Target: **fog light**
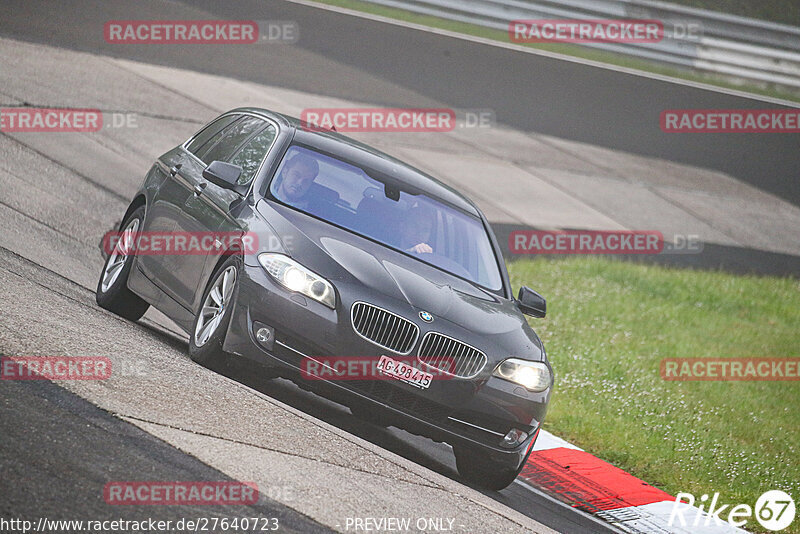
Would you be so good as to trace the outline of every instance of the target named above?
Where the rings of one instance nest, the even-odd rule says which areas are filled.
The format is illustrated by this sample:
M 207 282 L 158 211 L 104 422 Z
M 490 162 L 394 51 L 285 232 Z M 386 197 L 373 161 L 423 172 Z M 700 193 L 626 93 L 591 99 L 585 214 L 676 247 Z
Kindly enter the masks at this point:
M 502 441 L 500 445 L 504 447 L 511 448 L 518 446 L 525 441 L 527 437 L 527 433 L 517 429 L 511 429 L 505 436 Z
M 270 330 L 266 328 L 260 328 L 256 334 L 256 338 L 259 343 L 266 344 L 270 342 L 272 338 L 272 334 Z
M 255 339 L 260 346 L 270 352 L 273 350 L 275 339 L 275 335 L 274 328 L 270 326 L 256 321 L 252 324 L 252 329 Z

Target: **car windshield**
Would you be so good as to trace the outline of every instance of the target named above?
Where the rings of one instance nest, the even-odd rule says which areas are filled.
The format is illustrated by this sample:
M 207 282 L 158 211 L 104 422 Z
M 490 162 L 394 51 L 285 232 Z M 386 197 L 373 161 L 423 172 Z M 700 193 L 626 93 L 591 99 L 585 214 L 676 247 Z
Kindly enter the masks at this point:
M 285 204 L 366 237 L 484 287 L 496 291 L 502 289 L 502 279 L 490 240 L 480 219 L 423 194 L 412 194 L 399 190 L 372 177 L 363 169 L 350 163 L 298 145 L 293 145 L 288 150 L 270 186 L 272 196 Z

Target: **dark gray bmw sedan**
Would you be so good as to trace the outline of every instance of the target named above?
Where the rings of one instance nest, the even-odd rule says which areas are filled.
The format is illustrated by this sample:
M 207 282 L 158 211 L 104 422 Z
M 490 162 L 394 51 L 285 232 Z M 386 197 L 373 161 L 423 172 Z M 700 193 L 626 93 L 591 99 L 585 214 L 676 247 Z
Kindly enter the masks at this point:
M 216 368 L 237 357 L 258 362 L 265 377 L 284 377 L 348 406 L 355 415 L 381 425 L 392 425 L 452 445 L 459 473 L 469 482 L 491 489 L 503 489 L 515 479 L 533 447 L 548 406 L 554 377 L 542 343 L 523 316 L 545 317 L 545 299 L 525 286 L 514 299 L 498 243 L 485 217 L 471 200 L 411 166 L 340 134 L 309 126 L 291 117 L 261 109 L 240 109 L 225 113 L 155 161 L 106 250 L 108 256 L 97 287 L 97 304 L 131 320 L 138 320 L 152 304 L 189 333 L 191 358 L 207 367 Z

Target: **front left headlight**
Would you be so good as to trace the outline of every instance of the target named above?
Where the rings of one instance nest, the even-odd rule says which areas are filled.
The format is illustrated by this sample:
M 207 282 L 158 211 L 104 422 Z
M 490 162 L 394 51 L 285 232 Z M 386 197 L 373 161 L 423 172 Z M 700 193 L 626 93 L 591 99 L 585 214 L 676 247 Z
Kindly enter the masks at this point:
M 285 255 L 273 253 L 262 253 L 257 257 L 260 263 L 270 276 L 287 289 L 300 293 L 329 307 L 335 309 L 336 300 L 333 286 L 325 279 Z
M 551 385 L 551 375 L 549 367 L 544 362 L 535 362 L 513 358 L 509 358 L 501 363 L 494 371 L 492 375 L 520 385 L 533 392 L 540 392 L 545 390 Z

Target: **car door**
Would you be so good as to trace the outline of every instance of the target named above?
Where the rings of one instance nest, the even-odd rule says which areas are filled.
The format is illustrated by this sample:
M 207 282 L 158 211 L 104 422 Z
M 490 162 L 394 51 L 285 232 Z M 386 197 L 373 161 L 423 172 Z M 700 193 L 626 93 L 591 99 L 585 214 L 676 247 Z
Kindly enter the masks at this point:
M 164 168 L 160 171 L 166 174 L 166 179 L 155 194 L 150 206 L 145 231 L 164 235 L 173 236 L 178 227 L 186 201 L 193 192 L 198 157 L 223 137 L 227 129 L 244 117 L 240 113 L 220 117 L 204 128 L 184 145 L 168 153 L 168 158 L 160 158 L 158 165 Z M 181 256 L 164 251 L 158 254 L 141 255 L 139 262 L 143 272 L 166 294 L 175 300 L 177 295 L 176 288 L 181 284 L 175 273 L 182 259 Z
M 247 116 L 231 126 L 219 141 L 201 156 L 202 165 L 198 164 L 193 174 L 196 180 L 195 184 L 183 207 L 176 231 L 194 233 L 233 232 L 242 230 L 230 211 L 243 199 L 240 194 L 212 183 L 202 177 L 202 170 L 213 161 L 223 161 L 239 165 L 244 169 L 239 179 L 239 185 L 249 185 L 267 151 L 274 141 L 277 131 L 276 127 L 262 118 Z M 206 266 L 215 264 L 223 250 L 213 249 L 207 254 L 188 254 L 182 257 L 176 273 L 178 277 L 176 291 L 179 302 L 190 310 L 194 309 L 194 298 L 199 286 L 205 279 Z
M 151 199 L 146 219 L 141 231 L 162 235 L 170 235 L 174 230 L 181 211 L 190 193 L 186 176 L 195 159 L 192 153 L 197 151 L 221 133 L 223 129 L 241 117 L 241 115 L 231 115 L 218 118 L 200 131 L 184 146 L 177 147 L 159 158 L 155 165 L 155 170 L 164 180 Z M 163 289 L 170 287 L 169 278 L 175 258 L 159 254 L 147 254 L 139 257 L 137 262 L 142 272 Z

